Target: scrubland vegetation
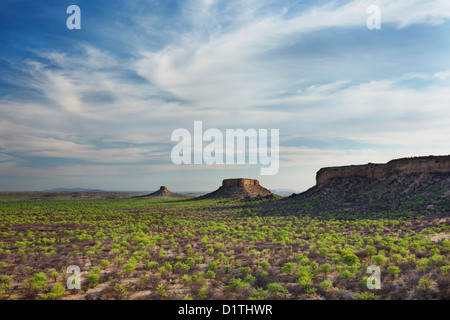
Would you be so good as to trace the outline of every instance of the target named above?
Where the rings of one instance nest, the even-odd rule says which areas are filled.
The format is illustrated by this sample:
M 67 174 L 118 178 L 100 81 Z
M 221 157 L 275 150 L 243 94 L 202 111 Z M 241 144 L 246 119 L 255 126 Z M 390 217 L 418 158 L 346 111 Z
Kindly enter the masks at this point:
M 0 203 L 0 299 L 9 299 L 381 299 L 450 299 L 450 216 L 443 214 L 417 215 L 410 212 L 397 212 L 359 216 L 352 212 L 304 214 L 307 203 L 284 206 L 274 206 L 274 201 L 195 200 L 116 199 L 34 200 L 9 198 Z M 367 266 L 376 265 L 381 268 L 381 290 L 367 289 Z M 81 268 L 81 289 L 66 290 L 66 281 L 70 275 L 66 271 L 71 264 Z

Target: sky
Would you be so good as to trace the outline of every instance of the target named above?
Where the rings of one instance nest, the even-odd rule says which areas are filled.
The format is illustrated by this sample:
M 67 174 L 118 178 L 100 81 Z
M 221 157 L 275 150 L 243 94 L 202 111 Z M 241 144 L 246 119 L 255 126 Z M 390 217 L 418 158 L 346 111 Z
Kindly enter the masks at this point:
M 316 172 L 322 167 L 384 162 L 403 157 L 450 154 L 450 0 L 348 0 L 344 1 L 260 0 L 119 0 L 115 1 L 53 0 L 1 0 L 0 5 L 0 191 L 36 191 L 61 187 L 97 188 L 107 190 L 156 190 L 163 184 L 173 191 L 216 190 L 223 179 L 241 177 L 258 179 L 265 188 L 304 191 L 314 185 Z M 170 157 L 176 142 L 171 141 L 171 132 L 182 127 L 193 133 L 194 121 L 202 121 L 203 129 L 215 128 L 225 133 L 227 129 L 278 129 L 280 166 L 276 175 L 260 175 L 261 164 L 174 165 Z M 78 5 L 81 11 L 81 29 L 68 30 L 66 22 L 71 15 L 65 12 L 70 5 Z M 380 29 L 369 29 L 366 22 L 372 15 L 366 11 L 371 4 L 380 7 Z

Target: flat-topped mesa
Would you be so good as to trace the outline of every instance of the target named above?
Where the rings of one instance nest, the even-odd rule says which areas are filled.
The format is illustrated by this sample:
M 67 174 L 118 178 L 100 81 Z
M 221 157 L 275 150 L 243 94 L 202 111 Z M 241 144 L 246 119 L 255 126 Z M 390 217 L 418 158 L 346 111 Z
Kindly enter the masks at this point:
M 252 179 L 238 178 L 233 179 L 226 179 L 222 181 L 222 186 L 214 192 L 205 195 L 200 198 L 231 198 L 238 199 L 261 198 L 278 198 L 279 196 L 272 194 L 269 190 L 265 188 L 260 185 L 258 180 Z
M 167 187 L 163 186 L 161 186 L 159 190 L 159 191 L 164 192 L 168 192 L 168 191 Z
M 222 181 L 222 187 L 226 188 L 227 187 L 236 187 L 255 186 L 259 186 L 259 181 L 254 179 L 248 179 L 241 178 L 237 179 L 226 179 Z
M 430 156 L 426 157 L 417 157 L 392 160 L 385 164 L 376 164 L 370 163 L 366 165 L 354 165 L 338 167 L 329 167 L 320 169 L 316 175 L 316 184 L 318 185 L 322 184 L 328 180 L 334 178 L 338 178 L 354 176 L 362 176 L 371 179 L 378 179 L 388 174 L 395 173 L 418 173 L 441 172 L 450 172 L 450 156 Z

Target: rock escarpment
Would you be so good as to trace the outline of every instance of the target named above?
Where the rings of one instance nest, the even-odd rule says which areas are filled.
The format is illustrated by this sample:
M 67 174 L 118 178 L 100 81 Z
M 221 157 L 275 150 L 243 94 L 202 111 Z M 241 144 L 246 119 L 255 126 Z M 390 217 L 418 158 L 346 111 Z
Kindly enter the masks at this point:
M 275 198 L 279 197 L 260 185 L 258 180 L 250 179 L 238 178 L 240 179 L 229 179 L 223 180 L 222 185 L 219 189 L 200 198 L 231 198 L 240 200 L 244 199 L 257 198 Z
M 366 165 L 354 165 L 348 166 L 323 168 L 318 171 L 316 177 L 316 184 L 320 185 L 333 178 L 342 178 L 355 176 L 364 177 L 371 179 L 379 179 L 385 176 L 395 173 L 403 173 L 407 174 L 412 173 L 450 172 L 450 156 L 431 156 L 425 157 L 404 158 L 390 161 L 385 164 L 376 164 L 370 163 Z
M 323 168 L 318 171 L 316 177 L 317 185 L 300 194 L 292 196 L 285 201 L 294 203 L 298 212 L 311 213 L 332 213 L 340 214 L 344 212 L 353 213 L 357 215 L 382 212 L 388 215 L 409 212 L 422 214 L 432 212 L 444 214 L 450 214 L 450 156 L 431 156 L 423 157 L 405 158 L 391 161 L 385 164 L 373 164 Z

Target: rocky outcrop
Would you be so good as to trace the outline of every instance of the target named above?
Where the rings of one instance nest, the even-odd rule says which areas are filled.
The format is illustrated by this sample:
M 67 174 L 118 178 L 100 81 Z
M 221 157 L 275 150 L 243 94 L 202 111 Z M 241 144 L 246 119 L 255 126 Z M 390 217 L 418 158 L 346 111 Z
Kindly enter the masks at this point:
M 316 184 L 320 185 L 333 178 L 342 178 L 356 176 L 365 177 L 371 179 L 378 179 L 384 176 L 395 173 L 420 173 L 443 172 L 450 172 L 450 156 L 429 156 L 427 157 L 422 157 L 404 158 L 390 161 L 385 164 L 376 164 L 370 163 L 366 165 L 354 165 L 348 166 L 323 168 L 318 171 L 316 177 Z
M 183 197 L 183 195 L 175 193 L 172 192 L 167 189 L 167 187 L 163 186 L 161 186 L 159 190 L 155 192 L 145 196 L 146 197 Z
M 260 185 L 258 180 L 252 179 L 248 179 L 240 178 L 238 179 L 227 179 L 222 181 L 222 186 L 217 190 L 202 197 L 203 198 L 231 198 L 240 200 L 244 199 L 257 198 L 275 198 L 279 197 Z

